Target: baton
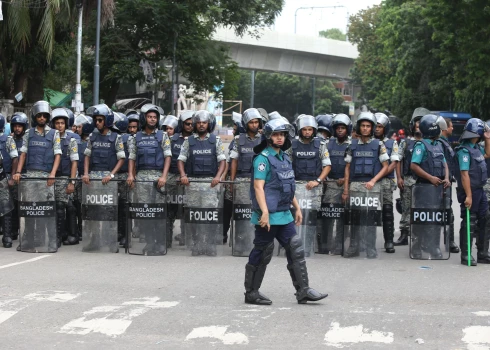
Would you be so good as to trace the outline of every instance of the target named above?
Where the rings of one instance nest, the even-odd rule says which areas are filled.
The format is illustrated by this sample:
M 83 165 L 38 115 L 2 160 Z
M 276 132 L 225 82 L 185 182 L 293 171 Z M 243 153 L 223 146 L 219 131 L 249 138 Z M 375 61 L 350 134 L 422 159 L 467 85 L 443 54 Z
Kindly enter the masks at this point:
M 467 251 L 468 257 L 467 255 L 468 263 L 469 268 L 471 265 L 471 243 L 470 224 L 470 213 L 469 208 L 466 208 L 467 220 Z

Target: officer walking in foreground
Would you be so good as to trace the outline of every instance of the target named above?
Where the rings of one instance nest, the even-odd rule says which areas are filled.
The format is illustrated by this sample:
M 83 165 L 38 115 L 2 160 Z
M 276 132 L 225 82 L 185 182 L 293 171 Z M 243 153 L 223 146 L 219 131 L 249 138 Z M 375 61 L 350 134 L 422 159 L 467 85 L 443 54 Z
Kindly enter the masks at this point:
M 275 237 L 285 249 L 288 263 L 287 267 L 291 276 L 298 303 L 303 304 L 309 301 L 318 301 L 328 296 L 309 287 L 308 275 L 301 237 L 297 234 L 294 225 L 300 225 L 302 221 L 302 214 L 295 196 L 295 184 L 294 173 L 290 159 L 282 150 L 283 146 L 287 148 L 288 136 L 294 137 L 294 129 L 290 124 L 280 119 L 274 119 L 265 124 L 264 133 L 267 140 L 257 146 L 255 150 L 261 153 L 254 159 L 252 176 L 253 180 L 250 189 L 253 208 L 252 221 L 255 225 L 255 232 L 254 247 L 249 256 L 249 261 L 246 265 L 245 282 L 245 303 L 264 305 L 269 305 L 273 302 L 259 291 L 267 266 L 272 258 Z M 295 218 L 293 219 L 290 209 L 291 203 L 296 210 Z
M 490 158 L 490 129 L 482 120 L 475 118 L 471 118 L 466 124 L 460 139 L 461 144 L 456 149 L 456 162 L 459 171 L 455 171 L 458 186 L 457 191 L 458 202 L 460 203 L 461 211 L 460 245 L 461 249 L 461 265 L 468 265 L 468 253 L 470 253 L 471 259 L 471 266 L 476 266 L 477 263 L 490 264 L 489 245 L 489 233 L 486 227 L 486 222 L 490 219 L 489 215 L 487 198 L 483 189 L 487 181 L 487 165 L 484 158 Z M 471 253 L 471 249 L 474 235 L 476 236 L 478 253 L 476 263 Z M 470 219 L 470 243 L 468 246 L 467 231 L 467 209 L 469 209 Z M 484 148 L 477 143 L 484 138 Z
M 383 225 L 383 233 L 385 242 L 384 246 L 386 253 L 395 253 L 395 249 L 393 244 L 394 234 L 394 223 L 393 200 L 393 192 L 396 186 L 394 179 L 395 176 L 394 171 L 399 161 L 398 149 L 398 145 L 396 141 L 387 137 L 390 130 L 390 121 L 387 115 L 380 113 L 376 113 L 375 115 L 377 122 L 375 133 L 376 138 L 383 141 L 388 153 L 389 158 L 390 157 L 387 175 L 380 181 L 382 189 L 383 201 L 382 219 Z

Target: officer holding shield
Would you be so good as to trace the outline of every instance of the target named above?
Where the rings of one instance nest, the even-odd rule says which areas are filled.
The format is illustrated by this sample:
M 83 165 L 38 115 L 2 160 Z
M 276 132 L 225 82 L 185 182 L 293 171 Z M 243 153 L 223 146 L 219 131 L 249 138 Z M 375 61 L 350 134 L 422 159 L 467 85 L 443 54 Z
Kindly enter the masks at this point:
M 252 221 L 255 225 L 255 232 L 254 247 L 250 253 L 245 275 L 245 303 L 261 305 L 269 305 L 273 302 L 259 291 L 267 266 L 271 260 L 274 248 L 274 237 L 285 248 L 288 263 L 287 267 L 291 276 L 298 303 L 303 304 L 309 301 L 318 301 L 328 296 L 309 287 L 308 276 L 302 241 L 300 236 L 296 232 L 294 225 L 300 225 L 302 221 L 302 214 L 298 203 L 294 195 L 295 191 L 294 171 L 289 157 L 281 150 L 288 147 L 289 137 L 294 137 L 294 129 L 289 123 L 281 119 L 274 119 L 265 124 L 264 133 L 266 138 L 261 145 L 256 147 L 256 151 L 261 153 L 253 160 L 253 182 L 250 187 L 253 210 Z M 291 204 L 296 209 L 295 218 L 293 219 L 290 209 Z
M 377 123 L 376 117 L 370 112 L 362 112 L 358 117 L 356 128 L 360 136 L 359 139 L 351 140 L 351 144 L 346 148 L 345 159 L 346 164 L 344 178 L 344 191 L 342 195 L 343 200 L 347 201 L 349 194 L 349 190 L 363 192 L 374 190 L 380 191 L 380 185 L 377 183 L 388 173 L 388 163 L 389 157 L 383 141 L 374 138 L 374 133 Z M 368 228 L 365 240 L 366 255 L 368 259 L 377 258 L 376 243 L 376 228 Z M 359 255 L 359 250 L 358 241 L 360 237 L 351 237 L 351 242 L 349 247 L 343 257 L 353 257 Z M 369 223 L 360 223 L 363 225 Z

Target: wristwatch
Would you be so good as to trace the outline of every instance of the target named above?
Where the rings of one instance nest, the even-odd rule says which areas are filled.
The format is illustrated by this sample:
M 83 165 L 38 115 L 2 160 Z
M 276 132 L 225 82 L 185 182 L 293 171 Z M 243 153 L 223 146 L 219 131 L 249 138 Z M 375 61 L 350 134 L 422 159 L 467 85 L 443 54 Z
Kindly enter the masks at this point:
M 319 178 L 318 178 L 314 181 L 318 181 L 316 182 L 320 183 L 323 181 Z
M 76 183 L 76 181 L 75 180 L 71 180 L 71 184 L 75 185 Z
M 115 176 L 115 175 L 111 173 L 110 176 L 112 180 Z

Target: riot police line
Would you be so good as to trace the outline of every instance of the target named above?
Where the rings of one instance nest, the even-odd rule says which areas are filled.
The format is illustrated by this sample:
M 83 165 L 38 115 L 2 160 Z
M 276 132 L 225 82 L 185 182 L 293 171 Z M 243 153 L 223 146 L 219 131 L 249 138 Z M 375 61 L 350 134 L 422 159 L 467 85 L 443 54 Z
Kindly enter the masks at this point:
M 84 251 L 102 251 L 117 252 L 121 246 L 130 254 L 151 255 L 165 255 L 172 246 L 174 221 L 181 220 L 180 246 L 187 246 L 194 256 L 224 254 L 222 242 L 227 237 L 226 226 L 230 225 L 232 256 L 247 256 L 253 246 L 253 224 L 249 221 L 254 212 L 250 198 L 251 163 L 263 142 L 260 130 L 265 122 L 276 119 L 289 123 L 276 112 L 269 113 L 259 109 L 251 109 L 238 116 L 236 137 L 230 145 L 230 171 L 222 171 L 222 154 L 217 147 L 221 141 L 213 135 L 215 119 L 208 111 L 184 112 L 179 117 L 167 116 L 156 105 L 143 106 L 141 112 L 127 111 L 128 115 L 112 113 L 107 106 L 97 105 L 88 110 L 91 116 L 81 115 L 76 118 L 58 111 L 52 114 L 54 120 L 65 119 L 67 125 L 88 129 L 78 135 L 66 132 L 62 151 L 68 151 L 73 137 L 78 146 L 90 141 L 94 153 L 87 155 L 88 162 L 79 158 L 75 173 L 80 177 L 73 177 L 68 154 L 64 154 L 63 182 L 76 187 L 73 196 L 66 201 L 61 200 L 54 186 L 44 186 L 50 177 L 40 163 L 46 162 L 46 147 L 27 160 L 35 165 L 31 176 L 20 174 L 17 206 L 10 199 L 2 201 L 2 213 L 9 214 L 13 207 L 20 218 L 20 250 L 28 252 L 55 252 L 61 244 L 77 244 L 81 240 Z M 315 253 L 356 257 L 365 251 L 368 258 L 377 258 L 376 238 L 383 234 L 386 253 L 394 253 L 396 243 L 403 245 L 403 228 L 400 242 L 394 242 L 393 196 L 395 175 L 404 177 L 407 185 L 410 176 L 410 159 L 417 140 L 407 140 L 402 152 L 398 152 L 397 145 L 386 138 L 389 128 L 386 115 L 364 112 L 359 116 L 355 128 L 359 138 L 351 138 L 352 123 L 346 115 L 299 116 L 296 121 L 296 138 L 291 138 L 284 152 L 290 152 L 296 181 L 296 196 L 302 212 L 303 222 L 297 228 L 306 256 L 313 257 Z M 454 243 L 454 216 L 450 210 L 451 191 L 416 179 L 403 194 L 412 201 L 402 214 L 409 217 L 410 257 L 417 259 L 448 259 Z M 155 168 L 163 168 L 165 154 L 153 152 L 168 140 L 172 162 L 165 186 L 159 186 L 160 177 Z M 139 133 L 153 114 L 164 132 L 127 137 L 130 124 L 133 120 Z M 31 136 L 35 131 L 38 113 L 52 115 L 48 105 L 41 103 L 33 105 Z M 131 159 L 130 141 L 136 156 L 132 171 L 119 155 L 123 151 Z M 410 125 L 414 135 L 416 126 L 427 113 L 415 112 Z M 99 118 L 112 133 L 97 133 Z M 36 136 L 28 139 L 34 149 L 45 140 Z M 478 241 L 485 261 L 486 236 Z M 396 152 L 405 155 L 403 163 L 395 159 Z M 438 153 L 428 144 L 424 144 L 431 154 Z M 119 150 L 114 146 L 119 139 L 124 146 Z M 228 215 L 227 191 L 232 211 Z M 382 171 L 384 176 L 369 184 Z M 92 168 L 90 175 L 85 169 L 87 164 Z M 47 176 L 36 177 L 40 170 Z M 5 215 L 4 221 L 15 221 Z M 374 130 L 380 127 L 380 136 Z M 344 181 L 344 174 L 351 177 Z M 78 152 L 80 157 L 88 153 Z M 26 118 L 24 132 L 28 125 Z

